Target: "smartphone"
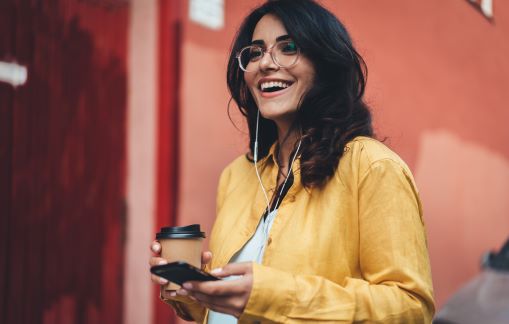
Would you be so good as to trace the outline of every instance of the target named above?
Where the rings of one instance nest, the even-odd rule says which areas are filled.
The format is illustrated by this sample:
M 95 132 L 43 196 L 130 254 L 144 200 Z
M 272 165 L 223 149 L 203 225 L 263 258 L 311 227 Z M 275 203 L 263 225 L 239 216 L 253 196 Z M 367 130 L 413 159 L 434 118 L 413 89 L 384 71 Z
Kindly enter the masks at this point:
M 152 266 L 150 269 L 151 273 L 164 278 L 174 283 L 181 285 L 185 282 L 190 281 L 209 281 L 220 280 L 220 278 L 214 276 L 186 262 L 182 261 L 178 261 L 162 265 Z

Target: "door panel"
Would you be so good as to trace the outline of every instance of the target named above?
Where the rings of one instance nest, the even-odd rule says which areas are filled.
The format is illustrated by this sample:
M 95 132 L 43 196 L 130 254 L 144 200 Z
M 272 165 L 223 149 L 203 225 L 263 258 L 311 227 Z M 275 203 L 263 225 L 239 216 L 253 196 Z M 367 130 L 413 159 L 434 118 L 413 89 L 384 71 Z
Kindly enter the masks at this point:
M 79 1 L 35 1 L 7 0 L 1 5 L 0 60 L 15 60 L 28 68 L 28 83 L 16 89 L 4 84 L 0 85 L 0 202 L 2 207 L 0 249 L 2 297 L 0 307 L 0 323 L 122 323 L 123 253 L 125 217 L 125 156 L 126 70 L 127 6 L 107 6 Z

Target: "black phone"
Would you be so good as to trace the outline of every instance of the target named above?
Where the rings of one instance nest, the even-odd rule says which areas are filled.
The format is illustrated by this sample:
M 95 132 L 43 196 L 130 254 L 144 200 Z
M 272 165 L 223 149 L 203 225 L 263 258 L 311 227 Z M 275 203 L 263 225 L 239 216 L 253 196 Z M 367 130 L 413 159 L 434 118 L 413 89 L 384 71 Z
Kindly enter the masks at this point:
M 152 266 L 150 269 L 151 273 L 164 278 L 174 283 L 181 285 L 185 282 L 190 281 L 209 281 L 220 280 L 220 278 L 214 276 L 186 262 L 182 261 L 178 261 L 162 265 Z

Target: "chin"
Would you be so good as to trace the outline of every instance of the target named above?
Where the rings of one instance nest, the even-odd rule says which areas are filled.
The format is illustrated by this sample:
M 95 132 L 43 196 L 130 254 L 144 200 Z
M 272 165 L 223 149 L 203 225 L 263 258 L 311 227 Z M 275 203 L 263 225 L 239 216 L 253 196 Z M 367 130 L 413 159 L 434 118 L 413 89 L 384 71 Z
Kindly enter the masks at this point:
M 277 123 L 282 122 L 286 123 L 289 121 L 294 120 L 295 116 L 295 111 L 284 110 L 280 109 L 267 109 L 261 108 L 260 111 L 261 115 L 263 118 L 271 120 Z

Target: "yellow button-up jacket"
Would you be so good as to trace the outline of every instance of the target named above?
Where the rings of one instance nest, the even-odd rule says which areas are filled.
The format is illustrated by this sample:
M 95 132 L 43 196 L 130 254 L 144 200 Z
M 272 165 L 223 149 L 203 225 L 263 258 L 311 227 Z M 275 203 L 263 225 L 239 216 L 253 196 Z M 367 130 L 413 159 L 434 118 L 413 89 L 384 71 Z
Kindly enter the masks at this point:
M 393 152 L 380 142 L 370 138 L 358 137 L 349 143 L 334 175 L 323 188 L 306 189 L 301 184 L 298 158 L 293 166 L 294 182 L 280 206 L 272 227 L 262 264 L 253 263 L 253 287 L 247 305 L 238 323 L 350 323 L 354 322 L 377 323 L 430 323 L 434 312 L 434 305 L 429 261 L 421 205 L 413 178 L 407 165 Z M 217 199 L 217 218 L 211 234 L 210 249 L 213 253 L 212 268 L 224 266 L 254 233 L 266 206 L 264 195 L 258 182 L 253 163 L 243 155 L 231 163 L 221 175 Z M 259 164 L 264 185 L 271 194 L 276 186 L 278 167 L 273 156 L 274 148 Z M 171 302 L 182 316 L 184 310 L 199 320 L 206 320 L 206 313 L 195 305 Z

